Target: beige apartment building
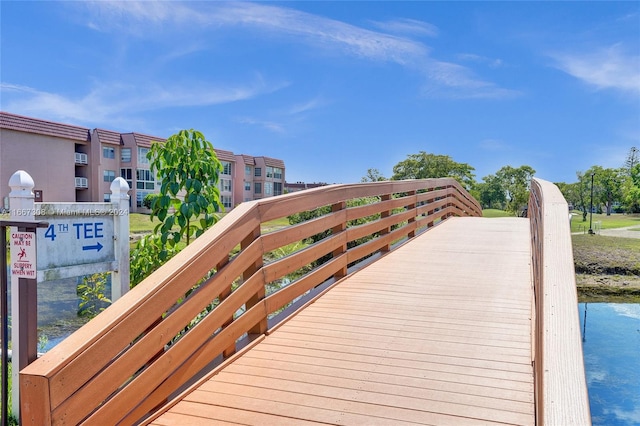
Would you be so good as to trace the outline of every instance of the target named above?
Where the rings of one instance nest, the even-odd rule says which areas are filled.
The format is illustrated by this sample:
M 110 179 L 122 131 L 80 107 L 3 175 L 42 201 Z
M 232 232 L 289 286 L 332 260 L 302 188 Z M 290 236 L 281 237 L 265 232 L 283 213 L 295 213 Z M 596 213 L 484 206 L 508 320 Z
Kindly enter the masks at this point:
M 90 202 L 109 201 L 110 183 L 119 175 L 127 181 L 131 189 L 131 212 L 145 211 L 142 202 L 148 193 L 160 192 L 156 177 L 151 172 L 146 155 L 153 141 L 163 142 L 165 138 L 135 133 L 123 133 L 102 129 L 92 129 L 12 114 L 0 111 L 0 208 L 8 209 L 9 179 L 16 170 L 24 170 L 31 175 L 35 183 L 36 201 L 53 202 Z M 217 155 L 223 166 L 219 181 L 221 200 L 228 211 L 242 202 L 283 194 L 285 180 L 285 166 L 282 160 L 261 156 L 256 157 L 215 149 Z

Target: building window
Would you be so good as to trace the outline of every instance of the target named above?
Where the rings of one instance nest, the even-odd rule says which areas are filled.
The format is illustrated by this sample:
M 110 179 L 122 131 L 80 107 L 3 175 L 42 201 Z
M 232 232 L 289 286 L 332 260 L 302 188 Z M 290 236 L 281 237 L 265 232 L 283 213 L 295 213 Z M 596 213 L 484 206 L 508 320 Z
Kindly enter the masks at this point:
M 223 195 L 222 197 L 221 195 L 221 201 L 224 207 L 229 209 L 230 208 L 232 207 L 232 203 L 231 196 L 227 196 Z
M 103 157 L 106 158 L 111 159 L 115 159 L 115 148 L 113 147 L 103 147 Z
M 138 147 L 138 158 L 137 160 L 138 164 L 149 164 L 149 161 L 147 157 L 147 153 L 149 152 L 149 148 L 146 148 Z
M 273 177 L 276 179 L 282 179 L 282 169 L 280 168 L 274 167 L 273 170 Z
M 231 163 L 229 162 L 224 161 L 222 162 L 223 170 L 222 174 L 229 175 L 233 174 L 232 173 Z
M 255 182 L 254 185 L 254 193 L 257 194 L 261 194 L 262 192 L 262 186 L 260 182 Z
M 269 178 L 273 178 L 273 167 L 267 166 L 266 169 L 266 177 Z
M 144 207 L 143 203 L 144 199 L 147 195 L 152 193 L 153 192 L 145 191 L 137 191 L 136 194 L 136 203 L 137 207 Z
M 103 173 L 103 181 L 106 182 L 112 182 L 115 178 L 115 171 L 111 170 L 104 170 Z
M 155 189 L 155 180 L 153 175 L 149 169 L 136 169 L 136 189 L 140 189 L 153 190 Z
M 255 167 L 254 172 L 254 176 L 257 177 L 261 177 L 262 173 L 261 172 L 261 168 L 257 167 Z
M 251 182 L 245 182 L 244 185 L 244 190 L 246 191 L 250 191 L 251 189 Z
M 231 192 L 231 180 L 229 179 L 220 179 L 220 182 L 219 187 L 222 192 Z
M 120 176 L 127 181 L 128 184 L 130 189 L 133 188 L 132 177 L 132 169 L 130 168 L 121 168 L 120 171 Z
M 284 185 L 280 182 L 274 182 L 273 185 L 273 195 L 282 195 L 282 185 Z
M 245 165 L 245 175 L 247 176 L 251 176 L 252 170 L 251 166 L 247 165 Z
M 131 148 L 122 148 L 121 151 L 121 162 L 127 162 L 125 163 L 131 162 Z
M 264 187 L 264 194 L 267 195 L 272 195 L 273 193 L 273 182 L 265 182 Z
M 111 194 L 109 193 L 104 193 L 103 196 L 103 201 L 106 202 L 110 202 L 111 200 Z

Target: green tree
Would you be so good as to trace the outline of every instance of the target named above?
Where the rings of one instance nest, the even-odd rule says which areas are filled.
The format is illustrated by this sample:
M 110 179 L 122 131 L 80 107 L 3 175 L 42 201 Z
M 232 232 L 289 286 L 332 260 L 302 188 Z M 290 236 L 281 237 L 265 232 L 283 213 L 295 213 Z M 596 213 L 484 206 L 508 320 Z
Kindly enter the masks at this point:
M 154 232 L 160 235 L 162 244 L 175 245 L 184 237 L 188 246 L 192 237 L 198 237 L 219 219 L 215 213 L 225 209 L 220 200 L 220 193 L 217 184 L 222 166 L 211 143 L 207 141 L 202 133 L 194 130 L 183 130 L 170 137 L 163 143 L 153 143 L 147 155 L 150 162 L 151 171 L 157 175 L 161 185 L 159 196 L 153 201 L 151 217 L 157 217 L 161 223 L 156 226 Z M 173 229 L 178 225 L 178 230 Z
M 591 203 L 590 195 L 591 187 L 591 174 L 584 172 L 575 172 L 578 180 L 574 185 L 574 196 L 577 201 L 576 205 L 577 205 L 582 212 L 582 221 L 586 223 L 588 212 L 588 208 Z
M 635 147 L 631 147 L 624 164 L 624 168 L 630 176 L 632 171 L 636 165 L 640 164 L 640 149 Z
M 183 130 L 169 138 L 163 143 L 154 142 L 147 156 L 150 162 L 151 170 L 157 175 L 161 185 L 160 192 L 153 200 L 151 206 L 151 218 L 157 217 L 160 222 L 155 228 L 153 233 L 142 238 L 131 252 L 131 287 L 135 286 L 165 262 L 179 252 L 182 245 L 177 244 L 184 238 L 187 245 L 215 223 L 218 219 L 216 212 L 223 210 L 217 185 L 222 166 L 211 143 L 207 141 L 202 133 L 192 130 Z
M 465 189 L 471 190 L 475 182 L 474 168 L 468 164 L 455 162 L 451 157 L 444 155 L 437 155 L 421 151 L 416 154 L 411 154 L 404 160 L 396 164 L 393 168 L 393 173 L 392 180 L 435 178 L 451 177 L 457 179 Z
M 494 208 L 503 209 L 506 201 L 505 190 L 502 186 L 500 180 L 494 175 L 488 175 L 483 178 L 483 182 L 477 184 L 472 194 L 476 197 L 481 204 L 483 208 Z
M 630 176 L 625 181 L 623 185 L 623 199 L 628 211 L 634 213 L 640 213 L 640 163 L 633 165 L 629 172 Z
M 594 202 L 596 200 L 606 206 L 606 214 L 611 215 L 612 206 L 614 202 L 621 202 L 623 197 L 622 191 L 624 179 L 622 169 L 604 168 L 600 166 L 592 166 L 586 173 L 590 176 L 594 172 Z
M 373 169 L 369 168 L 371 169 L 368 169 L 366 174 L 363 178 L 362 176 L 361 182 L 370 182 L 385 181 L 387 180 L 378 169 L 373 168 Z
M 496 178 L 499 182 L 505 193 L 505 197 L 507 201 L 506 210 L 514 213 L 518 212 L 520 208 L 527 204 L 529 196 L 530 182 L 535 172 L 534 168 L 524 165 L 517 168 L 510 166 L 505 166 L 496 172 Z

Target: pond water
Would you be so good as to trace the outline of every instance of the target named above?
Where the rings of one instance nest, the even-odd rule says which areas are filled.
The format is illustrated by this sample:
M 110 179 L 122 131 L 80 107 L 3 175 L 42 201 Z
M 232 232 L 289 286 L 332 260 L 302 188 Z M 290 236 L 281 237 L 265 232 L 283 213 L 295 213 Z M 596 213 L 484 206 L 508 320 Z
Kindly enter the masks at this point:
M 586 303 L 580 303 L 579 308 L 585 366 L 593 425 L 640 425 L 640 304 Z

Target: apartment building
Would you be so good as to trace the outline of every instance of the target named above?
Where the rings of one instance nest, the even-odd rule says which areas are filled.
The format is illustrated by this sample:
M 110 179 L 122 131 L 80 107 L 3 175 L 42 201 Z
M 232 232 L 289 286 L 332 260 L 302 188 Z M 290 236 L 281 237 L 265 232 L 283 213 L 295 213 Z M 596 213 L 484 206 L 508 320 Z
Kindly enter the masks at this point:
M 36 201 L 65 202 L 87 202 L 108 201 L 110 193 L 110 184 L 119 175 L 127 181 L 131 189 L 131 212 L 145 211 L 142 202 L 146 194 L 159 192 L 159 183 L 151 171 L 146 155 L 153 141 L 163 142 L 165 138 L 136 133 L 121 133 L 104 129 L 93 129 L 17 115 L 0 111 L 0 207 L 8 209 L 9 179 L 16 170 L 25 170 L 34 178 Z M 224 166 L 219 181 L 222 203 L 228 211 L 242 202 L 282 194 L 285 181 L 285 166 L 282 160 L 261 156 L 255 157 L 215 148 L 217 156 Z

